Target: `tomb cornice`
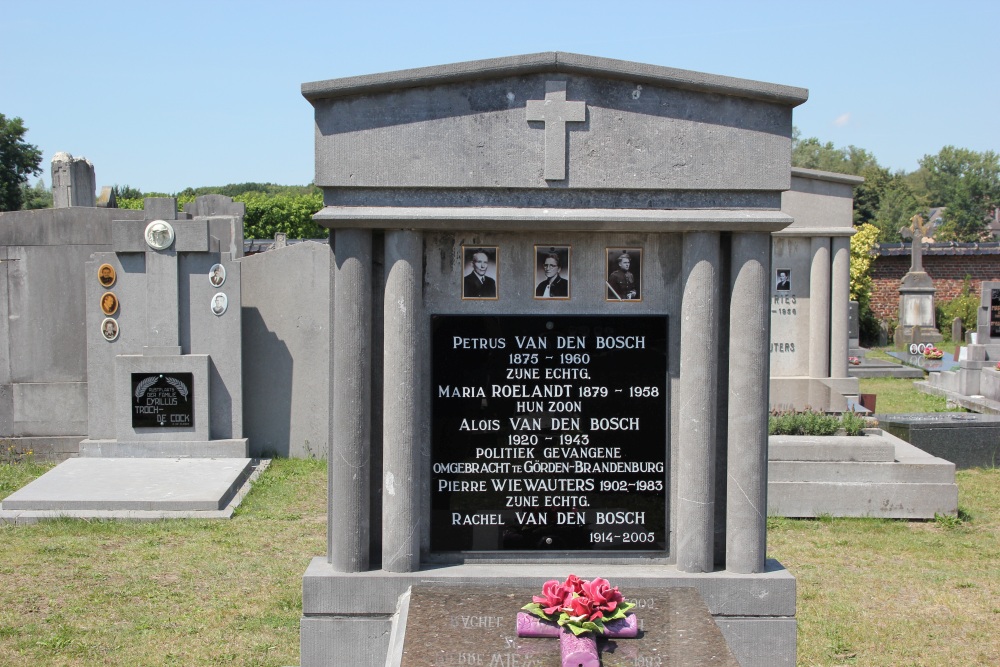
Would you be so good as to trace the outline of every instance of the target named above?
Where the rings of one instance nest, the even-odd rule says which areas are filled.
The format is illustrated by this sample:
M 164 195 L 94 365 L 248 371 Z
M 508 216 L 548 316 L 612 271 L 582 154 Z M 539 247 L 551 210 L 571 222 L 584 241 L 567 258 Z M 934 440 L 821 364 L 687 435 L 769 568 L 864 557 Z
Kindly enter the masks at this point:
M 403 89 L 510 76 L 543 73 L 581 74 L 605 78 L 621 79 L 694 91 L 740 97 L 793 106 L 804 103 L 808 98 L 808 90 L 801 88 L 614 59 L 562 52 L 539 53 L 481 60 L 303 83 L 301 93 L 309 102 Z
M 852 227 L 790 227 L 779 231 L 773 232 L 774 236 L 787 237 L 849 237 L 854 235 L 858 231 Z
M 563 231 L 611 231 L 666 232 L 705 231 L 776 232 L 790 225 L 794 219 L 779 211 L 696 209 L 673 210 L 619 209 L 552 209 L 493 207 L 466 208 L 460 207 L 351 207 L 327 206 L 314 215 L 313 219 L 324 227 L 337 228 L 437 230 L 455 228 L 471 222 L 478 227 L 507 231 L 529 231 L 544 226 Z

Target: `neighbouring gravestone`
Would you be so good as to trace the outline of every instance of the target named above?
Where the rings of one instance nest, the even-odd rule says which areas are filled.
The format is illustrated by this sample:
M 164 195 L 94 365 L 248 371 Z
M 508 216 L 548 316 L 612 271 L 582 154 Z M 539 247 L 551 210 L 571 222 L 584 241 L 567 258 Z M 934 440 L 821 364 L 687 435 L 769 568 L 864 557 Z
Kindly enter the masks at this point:
M 52 160 L 51 169 L 53 200 L 53 208 L 84 207 L 95 207 L 96 180 L 94 166 L 84 157 L 74 157 L 70 154 L 65 152 L 57 152 Z
M 979 397 L 989 402 L 980 409 L 971 404 L 967 407 L 989 411 L 1000 410 L 1000 371 L 995 370 L 1000 358 L 1000 281 L 984 281 L 981 285 L 981 303 L 978 311 L 975 341 L 964 348 L 964 355 L 959 356 L 959 366 L 957 370 L 931 374 L 928 378 L 929 385 L 945 391 L 951 399 L 953 393 L 959 397 Z
M 224 242 L 229 247 L 235 226 L 232 217 L 178 215 L 174 198 L 146 199 L 144 220 L 116 220 L 111 227 L 111 252 L 96 252 L 86 265 L 87 367 L 89 416 L 88 437 L 79 445 L 82 456 L 119 457 L 247 457 L 247 441 L 242 432 L 242 389 L 240 264 L 219 247 Z M 210 232 L 213 224 L 225 232 L 221 239 Z
M 857 379 L 848 375 L 848 359 L 851 345 L 857 345 L 857 329 L 850 319 L 850 238 L 855 232 L 853 224 L 853 188 L 864 181 L 859 177 L 793 167 L 790 189 L 782 194 L 782 211 L 795 218 L 793 224 L 773 234 L 771 290 L 771 328 L 770 367 L 772 408 L 780 407 L 774 399 L 780 396 L 784 408 L 801 409 L 836 410 L 848 397 L 855 398 L 859 392 Z M 831 390 L 837 395 L 833 401 L 813 402 Z M 814 388 L 801 392 L 804 379 Z
M 911 220 L 910 226 L 902 228 L 900 232 L 904 237 L 912 239 L 910 269 L 901 282 L 899 290 L 900 296 L 899 321 L 895 331 L 895 344 L 900 345 L 912 343 L 931 343 L 941 341 L 943 337 L 937 329 L 934 302 L 935 289 L 931 277 L 924 270 L 922 265 L 923 239 L 933 233 L 937 221 L 924 222 L 922 216 L 916 215 Z
M 315 107 L 317 179 L 328 205 L 314 217 L 330 229 L 333 254 L 328 554 L 313 560 L 303 579 L 302 665 L 385 665 L 392 622 L 401 627 L 407 590 L 425 581 L 468 589 L 534 587 L 569 574 L 606 577 L 624 589 L 694 587 L 743 666 L 795 664 L 794 578 L 766 557 L 767 386 L 772 268 L 770 234 L 792 222 L 778 207 L 788 186 L 792 108 L 807 98 L 801 89 L 565 53 L 547 53 L 303 84 L 303 94 Z M 510 637 L 521 601 L 503 601 Z M 406 624 L 401 643 L 429 629 Z M 652 635 L 632 640 L 643 656 Z M 841 331 L 847 344 L 847 297 Z M 528 658 L 515 651 L 504 665 Z

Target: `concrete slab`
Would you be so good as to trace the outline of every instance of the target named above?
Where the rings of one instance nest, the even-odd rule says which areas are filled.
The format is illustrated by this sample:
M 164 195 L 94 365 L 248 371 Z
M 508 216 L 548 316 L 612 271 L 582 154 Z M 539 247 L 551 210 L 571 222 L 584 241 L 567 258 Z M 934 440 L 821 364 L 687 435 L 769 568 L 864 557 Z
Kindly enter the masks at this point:
M 7 497 L 0 505 L 0 522 L 27 523 L 37 519 L 63 516 L 81 518 L 148 520 L 170 518 L 228 518 L 249 489 L 249 483 L 267 464 L 249 459 L 112 459 L 74 458 L 63 462 L 41 477 Z

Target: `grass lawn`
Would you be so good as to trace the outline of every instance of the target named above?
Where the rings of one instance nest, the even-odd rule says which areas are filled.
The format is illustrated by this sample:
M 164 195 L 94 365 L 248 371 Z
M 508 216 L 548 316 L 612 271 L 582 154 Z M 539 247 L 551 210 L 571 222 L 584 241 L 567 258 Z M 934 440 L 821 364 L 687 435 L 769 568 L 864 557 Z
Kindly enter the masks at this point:
M 301 578 L 310 559 L 326 553 L 326 463 L 313 460 L 274 460 L 231 521 L 170 521 L 139 523 L 58 520 L 22 527 L 0 526 L 0 666 L 197 665 L 285 666 L 299 664 L 299 620 L 301 612 Z M 783 563 L 797 578 L 798 664 L 805 666 L 1000 666 L 1000 469 L 959 471 L 960 518 L 925 522 L 859 519 L 769 519 L 768 553 Z M 910 380 L 862 380 L 862 391 L 878 394 L 879 412 L 912 412 L 945 410 L 944 402 L 915 391 Z M 0 499 L 48 469 L 29 460 L 0 464 Z

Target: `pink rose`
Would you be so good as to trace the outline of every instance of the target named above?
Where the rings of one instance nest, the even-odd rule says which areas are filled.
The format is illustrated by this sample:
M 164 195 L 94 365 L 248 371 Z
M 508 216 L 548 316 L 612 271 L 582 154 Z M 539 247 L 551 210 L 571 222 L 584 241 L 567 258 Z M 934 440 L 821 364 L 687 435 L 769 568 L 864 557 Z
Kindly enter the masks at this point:
M 594 580 L 583 583 L 583 594 L 593 601 L 595 610 L 613 613 L 619 604 L 623 602 L 623 598 L 617 587 L 612 588 L 607 580 L 602 578 L 595 578 Z
M 583 617 L 583 621 L 591 621 L 602 617 L 602 612 L 595 607 L 593 600 L 588 597 L 579 596 L 571 599 L 569 602 L 570 609 L 568 613 L 573 617 Z
M 567 599 L 572 596 L 573 591 L 565 585 L 556 580 L 550 580 L 543 585 L 542 596 L 533 596 L 533 601 L 539 604 L 542 608 L 545 614 L 550 615 L 559 611 L 567 605 Z
M 564 584 L 572 593 L 582 594 L 582 587 L 585 582 L 581 578 L 571 573 L 567 578 Z

